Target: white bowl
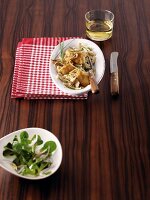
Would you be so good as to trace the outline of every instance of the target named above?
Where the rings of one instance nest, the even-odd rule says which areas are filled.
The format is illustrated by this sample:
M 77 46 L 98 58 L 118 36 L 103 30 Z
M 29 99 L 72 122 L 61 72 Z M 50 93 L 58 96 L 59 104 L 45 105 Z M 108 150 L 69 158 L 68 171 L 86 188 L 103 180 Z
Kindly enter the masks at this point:
M 92 48 L 94 53 L 96 54 L 96 61 L 94 67 L 95 65 L 96 73 L 95 78 L 97 83 L 99 83 L 101 80 L 104 74 L 105 68 L 105 63 L 104 56 L 100 48 L 93 42 L 89 40 L 85 39 L 67 39 L 69 40 L 65 40 L 63 46 L 64 44 L 64 50 L 68 49 L 70 47 L 79 47 L 79 44 L 82 43 L 83 45 L 87 45 L 87 46 Z M 89 85 L 82 89 L 78 89 L 78 90 L 71 89 L 65 86 L 62 81 L 57 78 L 57 73 L 55 65 L 52 62 L 52 60 L 56 59 L 60 54 L 60 49 L 61 43 L 54 48 L 54 49 L 51 55 L 50 60 L 50 71 L 51 77 L 54 83 L 62 92 L 67 93 L 71 95 L 78 95 L 84 93 L 86 93 L 91 90 L 91 86 Z
M 55 135 L 48 131 L 44 129 L 38 128 L 26 128 L 24 129 L 18 130 L 7 135 L 0 139 L 0 166 L 7 171 L 19 177 L 32 180 L 36 180 L 45 178 L 52 175 L 59 167 L 62 161 L 62 149 L 61 145 L 59 141 L 56 137 Z M 36 134 L 40 136 L 44 143 L 47 141 L 51 140 L 55 142 L 57 146 L 56 150 L 52 156 L 53 163 L 50 168 L 51 172 L 50 174 L 46 175 L 40 175 L 35 177 L 33 176 L 24 176 L 20 174 L 17 173 L 12 167 L 8 161 L 7 157 L 5 157 L 3 156 L 4 146 L 8 144 L 8 142 L 12 142 L 14 138 L 15 135 L 19 136 L 22 131 L 27 131 L 29 135 L 29 138 Z

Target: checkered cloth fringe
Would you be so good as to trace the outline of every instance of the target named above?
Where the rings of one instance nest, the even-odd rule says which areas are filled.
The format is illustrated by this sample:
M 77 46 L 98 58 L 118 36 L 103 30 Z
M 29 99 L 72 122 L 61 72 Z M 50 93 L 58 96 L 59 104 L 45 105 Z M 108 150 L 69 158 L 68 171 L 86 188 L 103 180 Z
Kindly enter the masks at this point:
M 53 38 L 25 38 L 20 42 L 18 44 L 16 52 L 15 66 L 14 69 L 13 82 L 12 87 L 11 98 L 15 98 L 36 99 L 87 99 L 88 94 L 76 95 L 70 95 L 63 92 L 58 89 L 52 81 L 49 68 L 50 56 L 52 52 L 56 45 L 57 45 L 61 42 L 67 39 L 71 39 L 72 37 L 57 37 Z

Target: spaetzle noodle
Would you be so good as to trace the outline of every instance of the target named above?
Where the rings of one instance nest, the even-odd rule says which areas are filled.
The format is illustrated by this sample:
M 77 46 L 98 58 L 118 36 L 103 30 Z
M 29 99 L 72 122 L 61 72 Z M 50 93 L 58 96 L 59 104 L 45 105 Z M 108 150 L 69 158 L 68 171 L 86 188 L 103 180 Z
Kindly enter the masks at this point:
M 96 60 L 96 56 L 92 49 L 91 48 L 80 43 L 78 48 L 74 48 L 70 47 L 61 54 L 61 56 L 60 56 L 54 60 L 52 60 L 55 65 L 58 74 L 57 75 L 57 76 L 63 83 L 66 87 L 73 89 L 81 89 L 85 87 L 90 84 L 89 79 L 89 71 L 91 68 L 89 61 L 90 58 L 92 64 L 94 65 Z

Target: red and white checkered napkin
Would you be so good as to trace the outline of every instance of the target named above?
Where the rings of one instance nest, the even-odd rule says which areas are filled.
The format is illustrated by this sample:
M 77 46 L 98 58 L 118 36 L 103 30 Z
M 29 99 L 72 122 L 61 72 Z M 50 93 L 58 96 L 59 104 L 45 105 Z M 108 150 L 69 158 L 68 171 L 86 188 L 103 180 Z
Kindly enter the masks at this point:
M 60 37 L 56 38 L 25 38 L 20 42 L 18 44 L 16 52 L 16 56 L 14 72 L 12 88 L 11 97 L 14 98 L 40 99 L 87 99 L 87 94 L 77 95 L 71 95 L 64 93 L 58 89 L 52 81 L 49 68 L 50 56 L 55 46 L 62 41 L 66 40 L 71 38 L 69 37 L 58 38 Z

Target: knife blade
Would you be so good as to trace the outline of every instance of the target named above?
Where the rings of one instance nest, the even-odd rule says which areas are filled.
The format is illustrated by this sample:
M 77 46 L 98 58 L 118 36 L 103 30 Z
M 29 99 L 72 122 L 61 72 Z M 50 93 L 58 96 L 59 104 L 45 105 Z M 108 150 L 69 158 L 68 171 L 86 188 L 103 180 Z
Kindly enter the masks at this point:
M 110 74 L 111 72 L 110 79 L 110 83 L 111 95 L 114 96 L 118 95 L 119 93 L 119 81 L 118 72 L 118 68 L 117 61 L 119 53 L 117 52 L 112 52 L 110 58 Z

